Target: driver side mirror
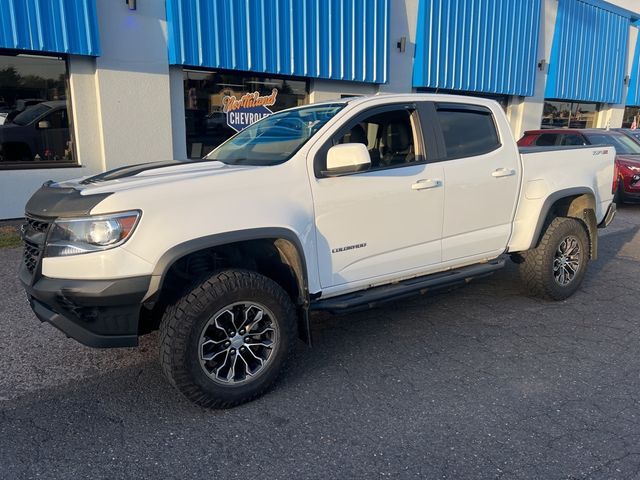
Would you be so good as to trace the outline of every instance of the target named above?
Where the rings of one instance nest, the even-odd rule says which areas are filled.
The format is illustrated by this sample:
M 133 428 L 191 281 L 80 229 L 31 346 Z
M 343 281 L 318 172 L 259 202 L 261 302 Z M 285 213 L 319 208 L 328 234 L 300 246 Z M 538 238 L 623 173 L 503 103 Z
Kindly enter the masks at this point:
M 349 143 L 332 146 L 328 151 L 327 156 L 327 163 L 326 170 L 321 173 L 328 177 L 364 171 L 369 169 L 371 165 L 371 159 L 366 145 L 359 143 Z
M 37 127 L 39 129 L 49 129 L 51 128 L 51 124 L 50 122 L 46 120 L 41 120 L 43 121 L 39 121 Z

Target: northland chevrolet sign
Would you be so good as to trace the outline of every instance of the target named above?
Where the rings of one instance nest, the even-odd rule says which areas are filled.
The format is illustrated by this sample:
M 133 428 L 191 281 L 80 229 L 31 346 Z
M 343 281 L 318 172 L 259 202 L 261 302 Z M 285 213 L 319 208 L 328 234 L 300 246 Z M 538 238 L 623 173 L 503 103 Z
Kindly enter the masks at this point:
M 274 113 L 267 107 L 274 105 L 277 97 L 278 90 L 274 88 L 271 95 L 261 96 L 259 92 L 248 93 L 239 98 L 232 96 L 225 96 L 223 99 L 223 111 L 226 115 L 226 119 L 228 126 L 237 131 L 240 131 L 259 120 Z

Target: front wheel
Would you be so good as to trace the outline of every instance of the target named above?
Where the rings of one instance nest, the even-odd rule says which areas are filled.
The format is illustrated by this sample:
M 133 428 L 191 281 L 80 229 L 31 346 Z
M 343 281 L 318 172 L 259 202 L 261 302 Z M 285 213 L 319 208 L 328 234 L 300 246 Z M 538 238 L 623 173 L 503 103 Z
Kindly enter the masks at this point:
M 293 303 L 285 291 L 272 280 L 254 272 L 239 270 L 226 270 L 212 275 L 167 309 L 160 325 L 160 362 L 166 376 L 173 385 L 191 401 L 208 408 L 229 408 L 254 399 L 264 393 L 275 381 L 283 367 L 296 338 L 296 318 Z
M 548 226 L 537 247 L 522 254 L 522 261 L 519 266 L 521 278 L 531 294 L 538 297 L 555 300 L 563 300 L 572 295 L 579 287 L 584 277 L 590 256 L 589 250 L 590 242 L 584 225 L 577 219 L 565 217 L 556 217 Z

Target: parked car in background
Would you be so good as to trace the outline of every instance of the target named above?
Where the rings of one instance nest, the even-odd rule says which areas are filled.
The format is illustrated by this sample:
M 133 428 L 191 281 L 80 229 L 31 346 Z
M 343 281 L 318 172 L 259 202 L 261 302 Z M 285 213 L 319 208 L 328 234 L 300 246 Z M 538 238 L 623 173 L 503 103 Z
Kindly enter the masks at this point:
M 30 161 L 62 161 L 69 155 L 69 145 L 70 141 L 68 115 L 65 101 L 50 101 L 36 104 L 27 108 L 16 116 L 11 123 L 5 123 L 0 126 L 0 162 L 6 163 Z
M 613 129 L 622 133 L 639 142 L 640 142 L 640 130 L 638 129 L 629 129 L 622 128 L 618 129 Z
M 544 129 L 525 132 L 522 138 L 517 142 L 520 147 L 546 147 L 592 145 L 610 145 L 616 148 L 616 192 L 615 199 L 616 203 L 640 201 L 640 141 L 629 135 L 625 131 L 598 129 L 557 129 L 553 130 Z
M 20 99 L 16 100 L 15 108 L 9 110 L 4 123 L 11 123 L 15 117 L 25 110 L 29 107 L 36 105 L 45 101 L 44 99 L 38 98 L 31 98 L 27 99 Z

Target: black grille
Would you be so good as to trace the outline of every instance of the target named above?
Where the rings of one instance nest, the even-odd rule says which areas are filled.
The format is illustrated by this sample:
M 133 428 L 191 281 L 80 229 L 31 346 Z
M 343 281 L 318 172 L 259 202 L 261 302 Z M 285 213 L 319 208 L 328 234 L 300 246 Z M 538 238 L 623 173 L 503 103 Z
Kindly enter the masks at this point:
M 23 260 L 26 267 L 29 272 L 32 273 L 34 272 L 38 262 L 41 250 L 38 246 L 26 241 L 25 242 Z
M 49 223 L 41 221 L 28 217 L 26 219 L 25 229 L 30 229 L 35 232 L 42 233 L 46 233 L 47 229 L 48 229 Z
M 24 243 L 23 262 L 28 271 L 32 274 L 35 272 L 43 250 L 49 223 L 29 217 L 27 217 L 25 223 L 22 228 L 22 232 Z

